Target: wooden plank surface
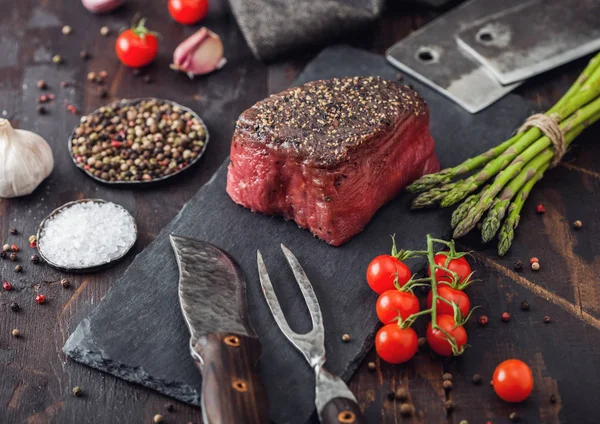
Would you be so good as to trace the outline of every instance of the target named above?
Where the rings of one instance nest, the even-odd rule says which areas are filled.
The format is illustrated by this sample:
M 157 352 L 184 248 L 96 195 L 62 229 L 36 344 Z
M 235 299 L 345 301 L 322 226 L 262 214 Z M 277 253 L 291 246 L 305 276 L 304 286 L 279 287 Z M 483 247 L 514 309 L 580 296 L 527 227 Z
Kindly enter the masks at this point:
M 163 2 L 129 1 L 127 7 L 115 14 L 92 16 L 77 3 L 40 0 L 0 1 L 0 116 L 9 118 L 15 126 L 40 132 L 53 147 L 56 163 L 54 173 L 31 197 L 0 201 L 0 238 L 24 247 L 20 257 L 26 272 L 15 275 L 11 261 L 0 261 L 0 278 L 12 281 L 16 290 L 0 293 L 0 422 L 13 423 L 122 423 L 151 422 L 155 413 L 165 414 L 168 422 L 202 422 L 199 410 L 67 360 L 60 350 L 69 334 L 93 308 L 130 263 L 133 255 L 106 272 L 70 277 L 72 287 L 63 290 L 58 280 L 66 276 L 48 267 L 28 263 L 27 236 L 34 234 L 41 219 L 56 207 L 68 201 L 86 197 L 99 197 L 120 203 L 134 213 L 141 234 L 134 253 L 140 252 L 214 171 L 228 153 L 228 144 L 211 144 L 199 164 L 174 182 L 144 190 L 113 190 L 89 180 L 72 165 L 66 147 L 66 138 L 79 117 L 67 113 L 65 105 L 72 104 L 86 114 L 111 99 L 151 96 L 170 98 L 196 110 L 220 139 L 227 139 L 240 112 L 256 101 L 287 86 L 316 51 L 301 52 L 266 66 L 253 58 L 232 17 L 226 1 L 213 0 L 206 25 L 223 36 L 228 64 L 221 72 L 192 81 L 167 69 L 174 47 L 194 28 L 183 28 L 167 18 Z M 371 422 L 457 423 L 466 418 L 471 423 L 508 422 L 508 414 L 516 410 L 526 422 L 598 422 L 600 417 L 594 406 L 594 382 L 599 378 L 600 360 L 594 352 L 600 345 L 600 307 L 598 286 L 600 243 L 598 234 L 600 149 L 595 142 L 599 129 L 597 124 L 580 139 L 563 164 L 550 172 L 531 195 L 517 237 L 530 239 L 529 248 L 498 260 L 492 247 L 482 248 L 473 237 L 460 242 L 467 248 L 475 248 L 475 267 L 484 282 L 469 289 L 473 303 L 483 306 L 477 314 L 488 314 L 492 323 L 483 329 L 474 322 L 468 326 L 472 349 L 461 358 L 441 361 L 423 352 L 407 365 L 393 367 L 378 360 L 376 372 L 367 371 L 367 362 L 376 358 L 373 351 L 350 384 Z M 115 35 L 138 11 L 146 16 L 152 28 L 163 34 L 158 60 L 142 73 L 150 75 L 153 81 L 150 85 L 119 64 L 113 53 Z M 342 41 L 380 53 L 389 45 L 435 17 L 438 12 L 391 2 L 379 23 Z M 532 365 L 536 382 L 533 397 L 521 405 L 511 406 L 498 400 L 487 383 L 497 362 L 512 356 L 520 357 Z M 531 80 L 517 91 L 544 106 L 556 100 L 584 66 L 583 59 Z M 408 386 L 418 414 L 412 419 L 400 418 L 399 403 L 387 400 L 388 391 Z M 36 115 L 37 79 L 45 79 L 56 97 L 46 116 Z M 96 86 L 86 81 L 86 72 L 107 70 L 109 98 L 100 99 Z M 532 255 L 541 258 L 542 271 L 512 272 L 512 261 L 518 258 L 526 262 Z M 441 387 L 441 374 L 448 371 L 454 374 L 455 390 L 446 395 Z M 447 418 L 442 406 L 448 398 L 456 403 L 456 412 Z M 475 371 L 484 377 L 484 385 L 474 387 L 469 380 Z M 532 212 L 536 203 L 544 203 L 548 212 L 541 217 Z M 514 317 L 509 324 L 501 323 L 498 316 L 507 309 Z M 47 305 L 37 305 L 33 299 L 40 292 L 49 298 Z M 77 399 L 70 394 L 73 386 L 82 386 L 85 395 Z M 65 65 L 55 66 L 49 58 L 58 53 L 65 59 Z M 519 303 L 526 298 L 531 304 L 530 312 L 519 311 Z M 99 36 L 99 28 L 107 24 L 112 30 L 110 37 Z M 585 226 L 575 233 L 569 224 L 580 218 Z M 61 27 L 66 23 L 74 29 L 72 36 L 62 36 Z M 92 59 L 84 63 L 78 56 L 81 49 L 89 51 Z M 23 309 L 15 314 L 8 305 L 16 300 Z M 19 328 L 23 336 L 17 339 L 10 336 L 12 328 Z M 74 88 L 60 88 L 60 81 L 74 82 Z M 175 405 L 175 413 L 165 411 L 167 401 Z M 543 324 L 544 315 L 552 316 L 552 324 Z M 9 235 L 9 228 L 18 228 L 20 235 Z M 548 399 L 553 393 L 559 402 L 552 405 Z

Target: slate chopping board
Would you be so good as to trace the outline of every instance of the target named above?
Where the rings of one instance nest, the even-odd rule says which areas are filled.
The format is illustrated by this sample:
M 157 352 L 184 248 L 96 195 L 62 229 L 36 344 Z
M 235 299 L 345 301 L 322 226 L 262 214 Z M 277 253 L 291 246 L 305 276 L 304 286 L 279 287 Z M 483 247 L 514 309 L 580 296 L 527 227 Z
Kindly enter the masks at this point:
M 255 214 L 233 203 L 225 192 L 227 160 L 215 175 L 186 205 L 150 246 L 139 255 L 90 316 L 82 321 L 64 346 L 65 353 L 77 361 L 190 403 L 199 404 L 201 379 L 188 352 L 188 332 L 180 312 L 177 294 L 178 271 L 168 238 L 173 233 L 209 241 L 229 251 L 240 264 L 246 274 L 250 318 L 261 340 L 263 351 L 259 367 L 270 401 L 270 418 L 277 423 L 303 423 L 310 419 L 314 420 L 314 376 L 309 366 L 279 331 L 260 292 L 256 263 L 256 248 L 261 250 L 290 325 L 297 331 L 309 331 L 310 321 L 299 291 L 278 245 L 283 242 L 296 254 L 313 284 L 323 312 L 326 334 L 327 368 L 348 380 L 372 345 L 374 334 L 378 327 L 374 304 L 376 296 L 365 283 L 364 274 L 370 258 L 390 250 L 390 234 L 395 233 L 401 247 L 423 248 L 426 233 L 448 236 L 450 210 L 434 210 L 415 213 L 409 210 L 410 196 L 403 194 L 381 209 L 363 232 L 341 248 L 331 247 L 295 225 L 280 218 Z M 420 83 L 406 79 L 428 101 L 431 112 L 431 130 L 442 166 L 455 164 L 502 141 L 533 109 L 531 104 L 512 94 L 477 115 L 471 115 L 444 97 Z M 397 72 L 383 57 L 345 46 L 335 46 L 322 51 L 299 77 L 297 84 L 316 79 L 360 75 L 376 75 L 391 79 L 397 79 Z M 349 333 L 353 340 L 346 345 L 340 341 L 342 333 Z M 230 140 L 213 140 L 226 144 Z

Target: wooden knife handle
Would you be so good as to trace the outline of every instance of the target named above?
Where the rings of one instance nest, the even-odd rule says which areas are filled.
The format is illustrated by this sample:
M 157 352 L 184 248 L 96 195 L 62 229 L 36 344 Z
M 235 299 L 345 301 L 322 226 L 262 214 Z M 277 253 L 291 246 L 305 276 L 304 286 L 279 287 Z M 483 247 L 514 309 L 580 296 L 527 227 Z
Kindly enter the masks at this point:
M 353 400 L 346 398 L 339 397 L 331 400 L 326 404 L 321 413 L 321 422 L 324 424 L 368 424 L 368 422 L 362 413 L 358 405 Z
M 203 360 L 203 364 L 196 362 L 202 373 L 202 406 L 206 424 L 225 424 L 229 423 L 250 424 L 268 423 L 269 412 L 267 395 L 256 370 L 256 364 L 260 356 L 261 347 L 257 338 L 225 333 L 213 333 L 199 339 L 193 347 Z

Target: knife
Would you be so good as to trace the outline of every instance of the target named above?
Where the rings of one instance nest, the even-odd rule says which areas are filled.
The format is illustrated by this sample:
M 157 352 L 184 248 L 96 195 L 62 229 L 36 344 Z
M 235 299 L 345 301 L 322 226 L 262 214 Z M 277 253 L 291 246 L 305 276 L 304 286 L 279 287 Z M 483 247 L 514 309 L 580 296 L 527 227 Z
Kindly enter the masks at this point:
M 171 234 L 170 239 L 176 257 L 180 275 L 179 284 L 179 299 L 183 314 L 190 332 L 190 352 L 202 374 L 202 393 L 201 406 L 205 424 L 226 424 L 230 423 L 251 424 L 268 422 L 268 402 L 266 392 L 255 368 L 261 349 L 257 336 L 248 319 L 245 279 L 240 267 L 228 253 L 209 243 Z

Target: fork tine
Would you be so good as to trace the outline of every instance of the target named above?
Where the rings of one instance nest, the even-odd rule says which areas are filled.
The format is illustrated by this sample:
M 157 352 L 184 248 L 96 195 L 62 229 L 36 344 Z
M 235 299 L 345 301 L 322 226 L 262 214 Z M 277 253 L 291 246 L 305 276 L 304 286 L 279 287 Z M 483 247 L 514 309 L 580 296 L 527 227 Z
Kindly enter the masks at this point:
M 305 272 L 294 254 L 283 244 L 281 244 L 281 248 L 292 270 L 296 280 L 300 288 L 308 308 L 313 324 L 313 330 L 323 328 L 322 315 L 319 303 L 313 288 Z
M 265 265 L 261 252 L 257 249 L 257 260 L 259 276 L 262 289 L 264 296 L 277 324 L 281 330 L 290 341 L 294 343 L 292 338 L 296 333 L 291 330 L 279 303 Z

